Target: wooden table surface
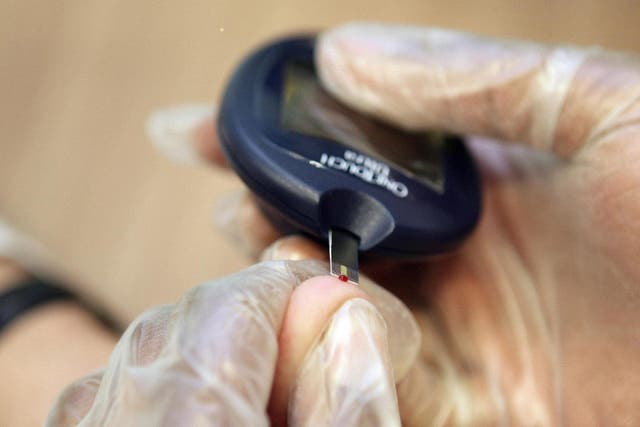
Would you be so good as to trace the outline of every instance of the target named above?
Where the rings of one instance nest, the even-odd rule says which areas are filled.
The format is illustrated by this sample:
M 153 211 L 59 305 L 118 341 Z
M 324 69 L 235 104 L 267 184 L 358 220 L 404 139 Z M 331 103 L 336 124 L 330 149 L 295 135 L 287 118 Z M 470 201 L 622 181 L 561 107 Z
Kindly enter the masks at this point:
M 5 0 L 0 3 L 0 123 L 3 134 L 0 144 L 0 214 L 44 242 L 87 294 L 98 300 L 125 322 L 148 306 L 174 300 L 187 288 L 206 279 L 234 272 L 250 262 L 215 230 L 210 220 L 215 199 L 241 185 L 237 179 L 219 171 L 173 165 L 153 149 L 144 136 L 145 119 L 151 111 L 172 104 L 215 101 L 234 64 L 252 47 L 271 37 L 300 30 L 320 29 L 351 20 L 373 20 L 455 28 L 490 35 L 579 44 L 595 44 L 617 49 L 640 50 L 640 2 L 632 0 L 596 1 L 506 1 L 467 2 L 455 0 L 371 1 L 246 1 L 129 1 L 115 0 L 59 1 Z

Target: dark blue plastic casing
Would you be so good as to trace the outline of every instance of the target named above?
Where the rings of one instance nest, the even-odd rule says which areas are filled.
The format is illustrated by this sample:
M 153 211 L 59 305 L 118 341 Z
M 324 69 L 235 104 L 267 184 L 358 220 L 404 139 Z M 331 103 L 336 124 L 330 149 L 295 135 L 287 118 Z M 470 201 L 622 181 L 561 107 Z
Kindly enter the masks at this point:
M 342 228 L 360 237 L 360 250 L 390 255 L 413 256 L 431 255 L 451 250 L 473 230 L 480 213 L 480 185 L 476 169 L 463 141 L 458 137 L 448 135 L 442 154 L 444 186 L 439 191 L 391 165 L 388 173 L 390 182 L 401 182 L 407 191 L 403 197 L 382 186 L 364 180 L 354 174 L 326 166 L 327 156 L 345 156 L 345 151 L 358 152 L 338 142 L 286 130 L 281 125 L 284 66 L 292 60 L 313 62 L 315 39 L 305 37 L 285 39 L 268 45 L 251 54 L 234 73 L 225 93 L 219 114 L 218 131 L 224 153 L 232 167 L 260 201 L 268 217 L 284 232 L 299 231 L 326 240 L 329 228 Z M 384 158 L 374 159 L 384 163 Z

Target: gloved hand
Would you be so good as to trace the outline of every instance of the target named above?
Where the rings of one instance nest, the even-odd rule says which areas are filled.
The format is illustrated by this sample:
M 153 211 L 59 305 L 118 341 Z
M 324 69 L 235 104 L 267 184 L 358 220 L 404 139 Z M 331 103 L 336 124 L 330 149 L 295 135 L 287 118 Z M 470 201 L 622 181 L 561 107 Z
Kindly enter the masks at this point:
M 71 385 L 59 398 L 47 421 L 46 426 L 153 426 L 244 426 L 285 425 L 300 426 L 338 425 L 343 426 L 370 425 L 399 426 L 400 422 L 394 380 L 403 378 L 417 358 L 420 344 L 419 330 L 407 308 L 391 294 L 365 279 L 360 287 L 346 284 L 326 275 L 328 265 L 315 261 L 272 261 L 259 264 L 237 274 L 198 286 L 185 294 L 177 304 L 158 307 L 143 314 L 130 325 L 117 345 L 106 368 Z
M 442 30 L 353 23 L 324 33 L 318 41 L 317 64 L 325 88 L 350 106 L 409 130 L 437 128 L 476 136 L 469 142 L 484 176 L 484 212 L 477 231 L 461 249 L 448 258 L 410 265 L 394 263 L 364 267 L 373 278 L 408 301 L 423 330 L 422 356 L 399 386 L 397 395 L 404 425 L 640 425 L 640 220 L 640 62 L 637 57 L 607 51 L 499 40 Z M 255 254 L 271 243 L 277 235 L 246 196 L 219 215 L 224 227 Z M 180 140 L 214 163 L 221 163 L 210 116 L 206 123 L 195 120 L 181 128 Z M 297 237 L 272 243 L 271 252 L 285 250 L 299 258 L 324 255 L 324 251 Z M 164 123 L 174 123 L 175 113 L 166 113 Z

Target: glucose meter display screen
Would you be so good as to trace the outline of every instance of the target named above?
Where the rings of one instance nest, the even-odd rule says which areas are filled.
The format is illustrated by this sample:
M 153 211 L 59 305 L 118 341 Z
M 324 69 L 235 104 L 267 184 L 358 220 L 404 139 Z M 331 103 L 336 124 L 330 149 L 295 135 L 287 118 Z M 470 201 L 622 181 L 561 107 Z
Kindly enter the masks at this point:
M 404 132 L 349 109 L 330 96 L 320 85 L 311 64 L 292 62 L 286 65 L 282 97 L 282 107 L 280 117 L 282 127 L 287 130 L 306 135 L 334 140 L 363 154 L 372 156 L 405 173 L 424 182 L 431 187 L 441 191 L 443 187 L 442 153 L 444 144 L 444 136 L 439 133 L 424 133 L 420 134 Z

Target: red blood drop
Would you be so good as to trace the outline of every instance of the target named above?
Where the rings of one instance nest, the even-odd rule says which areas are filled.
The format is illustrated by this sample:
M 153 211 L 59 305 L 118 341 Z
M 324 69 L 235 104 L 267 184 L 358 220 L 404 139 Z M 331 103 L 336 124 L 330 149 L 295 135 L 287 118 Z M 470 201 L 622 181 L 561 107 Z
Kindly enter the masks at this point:
M 340 275 L 339 274 L 338 279 L 344 282 L 347 282 L 348 281 L 348 277 L 345 275 Z

